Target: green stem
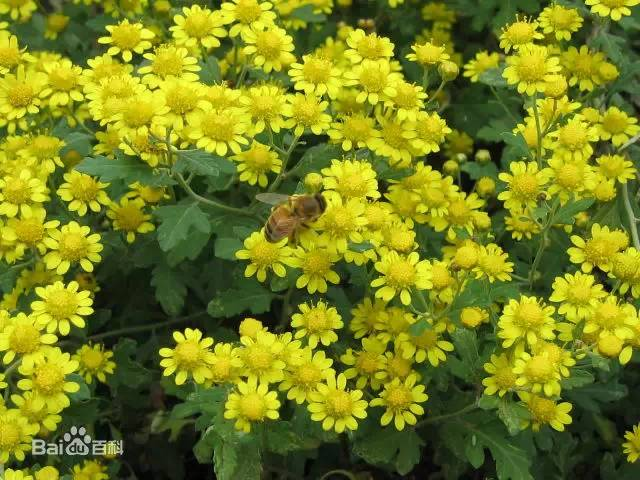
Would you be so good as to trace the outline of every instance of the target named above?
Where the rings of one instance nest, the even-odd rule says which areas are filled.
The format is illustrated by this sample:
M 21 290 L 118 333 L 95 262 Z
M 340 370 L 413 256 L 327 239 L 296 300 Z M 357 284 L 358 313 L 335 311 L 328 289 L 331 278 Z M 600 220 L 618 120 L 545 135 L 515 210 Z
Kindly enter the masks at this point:
M 135 333 L 139 333 L 185 322 L 206 314 L 205 310 L 187 316 L 176 318 L 161 322 L 122 328 L 87 337 L 87 340 L 95 341 L 116 336 L 122 336 Z
M 636 225 L 636 220 L 634 212 L 631 203 L 629 199 L 628 184 L 623 182 L 622 187 L 622 192 L 625 210 L 627 214 L 629 223 L 629 227 L 631 231 L 632 240 L 634 247 L 638 250 L 640 250 L 640 240 L 638 232 L 638 228 Z
M 543 168 L 542 167 L 542 144 L 544 136 L 543 135 L 541 125 L 540 118 L 537 105 L 537 101 L 538 97 L 536 93 L 532 98 L 533 109 L 535 121 L 537 136 L 536 161 L 539 169 Z
M 262 219 L 249 210 L 232 207 L 204 197 L 198 194 L 193 190 L 180 173 L 174 172 L 174 177 L 189 196 L 201 203 L 211 206 L 224 211 L 238 215 L 251 217 L 261 221 Z
M 327 480 L 332 475 L 341 475 L 352 480 L 357 480 L 357 477 L 352 473 L 346 470 L 340 469 L 335 469 L 337 470 L 332 470 L 328 472 L 327 472 L 318 479 L 321 480 Z
M 542 230 L 542 235 L 539 246 L 530 271 L 528 280 L 530 289 L 533 289 L 533 285 L 535 281 L 535 276 L 547 243 L 549 230 L 553 224 L 556 210 L 559 204 L 559 200 L 557 197 L 550 211 L 546 222 Z
M 477 408 L 477 403 L 475 400 L 474 402 L 464 407 L 457 411 L 447 414 L 436 416 L 430 417 L 419 422 L 414 426 L 417 428 L 451 418 L 463 415 Z
M 514 123 L 514 124 L 518 124 L 519 122 L 518 120 L 511 111 L 508 107 L 503 101 L 498 94 L 496 90 L 493 86 L 489 85 L 489 87 L 494 96 L 498 102 L 502 107 L 507 114 Z
M 285 171 L 292 153 L 296 146 L 298 145 L 300 136 L 296 135 L 288 149 L 284 153 L 282 163 L 281 170 L 276 178 L 269 188 L 267 192 L 275 192 L 282 182 L 289 174 Z

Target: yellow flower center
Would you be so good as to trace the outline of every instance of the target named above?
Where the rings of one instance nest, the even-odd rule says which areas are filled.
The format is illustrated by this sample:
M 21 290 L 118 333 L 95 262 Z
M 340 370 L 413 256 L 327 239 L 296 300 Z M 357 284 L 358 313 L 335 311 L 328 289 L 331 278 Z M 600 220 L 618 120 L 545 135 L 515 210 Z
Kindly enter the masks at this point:
M 443 125 L 436 116 L 429 116 L 429 117 L 420 122 L 418 126 L 418 130 L 420 134 L 420 137 L 427 141 L 439 141 L 443 134 Z
M 385 397 L 388 407 L 393 410 L 403 410 L 407 408 L 412 402 L 413 398 L 411 392 L 408 388 L 403 385 L 397 385 L 399 386 L 394 386 L 387 390 L 386 397 Z
M 552 378 L 554 371 L 553 364 L 546 356 L 540 355 L 536 355 L 529 360 L 525 368 L 525 373 L 533 382 L 542 383 Z
M 426 44 L 417 46 L 415 52 L 418 62 L 422 64 L 434 64 L 439 62 L 441 58 L 444 48 L 428 43 Z
M 395 288 L 407 288 L 413 285 L 415 282 L 416 273 L 415 268 L 409 261 L 401 259 L 391 264 L 386 275 L 388 284 Z
M 461 267 L 467 269 L 474 267 L 477 263 L 478 259 L 478 253 L 475 247 L 469 246 L 463 246 L 457 250 L 454 259 L 455 263 Z
M 95 199 L 100 189 L 95 179 L 87 175 L 83 175 L 74 177 L 70 184 L 70 190 L 73 197 L 74 198 L 81 201 L 87 202 Z
M 534 397 L 528 405 L 534 419 L 540 423 L 545 424 L 551 422 L 555 418 L 556 414 L 556 408 L 555 403 L 551 400 L 545 398 L 539 397 Z
M 262 267 L 264 267 L 272 265 L 278 260 L 280 251 L 276 245 L 269 243 L 265 241 L 261 241 L 255 245 L 251 248 L 251 258 L 252 262 Z
M 640 257 L 630 257 L 622 253 L 617 253 L 613 259 L 613 267 L 612 272 L 615 278 L 624 281 L 632 281 L 637 278 L 640 282 Z
M 263 56 L 268 60 L 275 60 L 279 58 L 284 42 L 282 37 L 274 31 L 270 30 L 265 30 L 267 31 L 259 32 L 256 36 L 256 41 L 255 46 L 258 54 Z
M 253 116 L 257 118 L 269 118 L 276 113 L 279 107 L 279 96 L 265 96 L 261 95 L 252 97 L 252 103 L 250 107 L 252 112 Z
M 9 346 L 11 350 L 18 354 L 27 354 L 36 351 L 40 345 L 40 332 L 34 325 L 21 323 L 16 325 L 9 336 Z
M 144 223 L 145 219 L 143 211 L 135 204 L 127 204 L 117 208 L 116 219 L 120 228 L 125 231 L 130 232 L 135 232 Z
M 608 241 L 604 239 L 594 239 L 592 238 L 586 242 L 584 249 L 584 253 L 586 260 L 595 265 L 606 263 L 610 254 L 612 253 Z
M 403 135 L 403 130 L 402 125 L 394 122 L 386 122 L 383 126 L 381 134 L 386 144 L 397 150 L 405 150 L 408 148 L 407 141 Z
M 316 308 L 306 313 L 305 318 L 307 326 L 307 330 L 311 333 L 315 333 L 322 332 L 331 328 L 332 323 L 326 311 L 322 310 Z
M 122 117 L 125 124 L 132 128 L 137 128 L 149 124 L 154 116 L 155 111 L 153 103 L 138 99 L 134 102 L 126 102 L 123 108 Z
M 588 79 L 594 75 L 596 68 L 593 58 L 589 52 L 585 52 L 583 53 L 578 53 L 573 59 L 572 68 L 572 72 L 579 78 Z
M 182 115 L 191 111 L 196 108 L 198 96 L 190 89 L 180 86 L 169 89 L 165 92 L 165 101 L 171 111 L 177 114 Z
M 235 16 L 237 20 L 241 23 L 245 24 L 249 24 L 259 19 L 262 13 L 262 10 L 259 4 L 256 0 L 239 0 L 235 8 Z
M 319 104 L 313 99 L 306 100 L 306 98 L 301 101 L 296 102 L 293 106 L 293 117 L 296 119 L 297 123 L 307 126 L 313 125 L 318 119 L 321 113 Z
M 68 67 L 63 67 L 61 66 L 49 73 L 48 80 L 50 84 L 55 90 L 62 91 L 69 91 L 73 89 L 77 84 L 78 76 L 76 72 L 72 69 Z
M 556 178 L 559 185 L 569 190 L 572 190 L 580 186 L 583 182 L 582 168 L 574 164 L 570 163 L 565 163 L 560 167 L 556 173 Z
M 555 30 L 566 30 L 570 29 L 573 23 L 576 18 L 572 10 L 570 10 L 558 5 L 554 5 L 551 10 L 549 17 L 549 22 Z
M 249 393 L 241 397 L 239 403 L 239 409 L 243 417 L 244 417 L 252 421 L 258 421 L 264 418 L 266 410 L 266 405 L 263 397 L 257 393 Z
M 537 196 L 539 189 L 538 181 L 535 175 L 530 173 L 523 173 L 521 174 L 514 175 L 510 187 L 514 195 L 521 199 L 533 199 Z
M 22 437 L 22 433 L 21 429 L 15 421 L 7 422 L 3 420 L 0 424 L 0 450 L 5 451 L 11 451 L 20 444 Z
M 507 38 L 511 44 L 516 45 L 520 45 L 532 42 L 534 36 L 535 30 L 532 24 L 528 22 L 520 21 L 512 24 L 508 27 L 504 33 Z
M 10 88 L 7 93 L 7 98 L 12 107 L 17 108 L 22 108 L 26 107 L 31 104 L 32 100 L 36 95 L 36 93 L 31 86 L 25 83 L 17 83 Z
M 183 72 L 183 60 L 175 48 L 168 47 L 170 48 L 163 48 L 158 50 L 153 61 L 153 72 L 163 78 L 171 75 L 176 76 L 180 76 Z
M 113 31 L 111 33 L 111 37 L 115 46 L 125 51 L 134 49 L 141 41 L 141 36 L 140 29 L 136 25 L 130 24 L 122 24 L 114 27 Z
M 20 51 L 18 47 L 6 46 L 2 46 L 0 49 L 0 66 L 10 69 L 17 65 L 20 61 Z
M 407 376 L 411 371 L 412 365 L 411 361 L 403 359 L 401 356 L 394 356 L 388 363 L 387 367 L 389 371 L 393 377 L 398 377 L 403 378 Z
M 90 370 L 98 370 L 102 365 L 104 360 L 104 356 L 102 352 L 93 348 L 90 348 L 83 351 L 80 356 L 82 364 L 86 368 Z
M 558 138 L 559 141 L 562 146 L 572 151 L 581 149 L 588 141 L 585 125 L 580 122 L 570 122 L 561 129 Z
M 302 69 L 303 75 L 306 80 L 314 84 L 320 84 L 326 82 L 330 78 L 332 66 L 331 62 L 327 59 L 315 57 L 311 57 L 306 59 Z
M 226 142 L 232 141 L 234 138 L 234 126 L 233 119 L 226 115 L 213 111 L 203 114 L 201 122 L 201 128 L 205 136 L 217 141 Z
M 464 225 L 468 222 L 470 217 L 471 211 L 464 200 L 454 200 L 449 204 L 448 209 L 448 218 L 450 222 L 455 225 Z
M 576 283 L 571 284 L 567 291 L 566 296 L 570 303 L 577 304 L 581 304 L 585 305 L 589 303 L 592 297 L 591 286 L 585 283 Z
M 4 196 L 5 201 L 15 205 L 20 205 L 29 202 L 31 194 L 31 190 L 27 181 L 15 177 L 7 182 L 2 192 Z
M 601 303 L 597 307 L 593 317 L 595 322 L 604 329 L 611 330 L 624 325 L 624 314 L 617 304 L 609 303 Z
M 15 232 L 18 240 L 29 245 L 33 245 L 43 239 L 44 233 L 44 224 L 34 217 L 19 219 L 13 226 Z
M 397 106 L 401 108 L 411 109 L 416 107 L 418 100 L 417 93 L 413 85 L 406 83 L 402 83 L 396 86 L 396 95 L 393 99 Z
M 64 373 L 60 367 L 49 363 L 45 363 L 37 367 L 34 372 L 32 378 L 35 390 L 47 396 L 62 392 L 64 384 Z
M 62 233 L 59 242 L 59 246 L 58 248 L 60 256 L 65 260 L 71 261 L 75 261 L 79 260 L 85 256 L 87 252 L 88 242 L 86 238 L 82 234 L 73 232 Z
M 308 364 L 303 365 L 297 370 L 296 379 L 297 383 L 307 386 L 314 385 L 322 380 L 322 372 L 318 367 L 311 363 L 306 363 Z
M 178 365 L 190 368 L 196 367 L 200 363 L 201 355 L 201 349 L 197 340 L 188 339 L 176 345 L 174 352 L 174 357 Z
M 371 125 L 365 117 L 356 116 L 358 117 L 350 116 L 345 119 L 342 129 L 345 138 L 355 141 L 365 141 L 369 139 L 371 132 Z
M 413 340 L 416 345 L 420 348 L 427 350 L 431 349 L 437 346 L 437 342 L 438 336 L 435 330 L 429 329 L 424 331 L 421 335 L 417 337 Z
M 232 368 L 231 362 L 229 358 L 223 358 L 218 358 L 215 362 L 211 367 L 211 371 L 215 380 L 221 381 L 229 378 L 231 374 Z
M 516 69 L 520 80 L 527 82 L 535 82 L 544 79 L 547 70 L 546 65 L 547 56 L 534 50 L 524 58 L 521 57 Z
M 249 366 L 251 370 L 267 370 L 271 367 L 274 357 L 271 352 L 264 347 L 255 343 L 254 345 L 250 347 L 246 353 L 245 358 L 245 363 Z
M 358 53 L 364 58 L 369 59 L 375 59 L 384 56 L 384 43 L 382 39 L 374 35 L 370 35 L 363 38 L 358 42 L 357 49 Z
M 249 151 L 245 153 L 244 158 L 246 163 L 252 167 L 252 169 L 257 171 L 266 172 L 270 170 L 273 164 L 273 159 L 271 155 L 269 150 L 265 148 L 254 148 Z
M 47 312 L 56 320 L 68 319 L 76 313 L 78 306 L 76 294 L 65 289 L 61 289 L 49 293 L 45 301 Z
M 603 117 L 602 122 L 602 127 L 608 132 L 612 134 L 616 134 L 623 133 L 628 126 L 628 119 L 626 115 L 622 112 L 612 110 L 606 112 Z
M 311 275 L 322 275 L 329 271 L 331 266 L 331 262 L 324 251 L 311 251 L 307 253 L 303 268 L 304 272 Z
M 365 91 L 376 93 L 381 91 L 387 86 L 388 76 L 389 72 L 382 68 L 377 68 L 377 66 L 368 66 L 362 70 L 359 78 L 361 86 Z
M 515 385 L 516 380 L 516 376 L 513 372 L 511 367 L 508 366 L 497 369 L 495 374 L 492 376 L 495 382 L 499 389 L 503 390 L 511 388 Z
M 33 139 L 29 148 L 30 153 L 34 154 L 39 159 L 48 159 L 56 157 L 58 155 L 61 148 L 64 144 L 58 138 L 45 135 L 38 135 Z
M 544 323 L 544 312 L 538 303 L 521 303 L 518 307 L 514 315 L 516 323 L 524 327 L 534 328 L 540 326 Z
M 408 230 L 402 230 L 390 229 L 385 232 L 385 242 L 393 249 L 399 252 L 409 252 L 413 248 L 415 239 L 415 232 Z
M 441 265 L 434 265 L 432 269 L 432 278 L 433 288 L 437 290 L 442 290 L 452 285 L 454 281 L 447 268 Z
M 212 26 L 208 12 L 202 11 L 197 11 L 195 12 L 191 12 L 185 19 L 183 26 L 185 33 L 190 37 L 198 39 L 206 37 L 211 33 Z
M 331 417 L 337 418 L 344 417 L 351 415 L 353 410 L 353 400 L 348 392 L 339 390 L 335 390 L 329 394 L 326 400 L 326 407 L 328 415 Z
M 356 360 L 355 367 L 361 372 L 365 374 L 371 375 L 378 371 L 379 367 L 378 354 L 371 352 L 366 352 L 366 351 L 359 354 Z

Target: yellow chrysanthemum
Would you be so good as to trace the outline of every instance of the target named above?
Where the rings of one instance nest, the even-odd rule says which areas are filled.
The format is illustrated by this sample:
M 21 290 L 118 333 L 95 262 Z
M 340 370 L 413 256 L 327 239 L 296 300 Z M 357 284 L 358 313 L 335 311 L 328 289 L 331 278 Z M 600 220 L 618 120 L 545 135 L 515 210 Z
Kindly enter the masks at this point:
M 70 333 L 70 323 L 79 328 L 84 328 L 85 324 L 83 317 L 93 314 L 92 301 L 89 291 L 79 289 L 79 285 L 75 280 L 66 285 L 59 281 L 45 287 L 38 287 L 34 290 L 41 300 L 33 301 L 31 305 L 34 315 L 40 323 L 46 325 L 49 333 L 57 331 L 64 336 Z
M 498 322 L 498 331 L 497 336 L 503 340 L 502 345 L 507 348 L 513 345 L 517 342 L 522 342 L 526 341 L 529 345 L 533 345 L 539 340 L 550 340 L 555 338 L 554 329 L 555 323 L 553 317 L 555 311 L 554 307 L 545 305 L 538 297 L 521 296 L 518 300 L 510 299 L 508 304 L 504 307 L 503 312 Z
M 225 406 L 224 418 L 229 419 L 235 419 L 235 428 L 248 433 L 251 429 L 253 423 L 266 421 L 266 419 L 275 420 L 279 418 L 278 410 L 281 405 L 277 398 L 277 392 L 269 390 L 268 384 L 262 382 L 258 384 L 258 379 L 255 377 L 251 377 L 246 382 L 242 381 L 236 383 L 236 391 L 230 393 L 227 399 Z
M 45 255 L 44 259 L 47 269 L 51 270 L 55 269 L 58 274 L 63 274 L 67 272 L 71 265 L 79 264 L 82 269 L 87 272 L 92 272 L 94 267 L 93 264 L 100 262 L 102 258 L 99 254 L 103 249 L 100 239 L 100 235 L 96 233 L 92 234 L 90 228 L 86 226 L 80 226 L 77 222 L 74 221 L 62 226 L 60 230 L 55 230 L 51 232 L 49 237 L 45 239 L 45 245 L 51 250 Z
M 516 387 L 516 375 L 513 371 L 513 366 L 506 354 L 502 354 L 498 355 L 492 354 L 489 362 L 484 364 L 484 370 L 491 375 L 484 378 L 481 383 L 485 386 L 484 395 L 493 395 L 498 394 L 501 398 L 508 392 Z
M 546 83 L 550 76 L 560 71 L 560 67 L 558 58 L 551 55 L 547 47 L 527 43 L 521 46 L 515 54 L 507 57 L 507 66 L 503 72 L 503 76 L 510 85 L 517 85 L 517 89 L 519 93 L 532 96 L 537 92 L 544 92 L 546 87 Z
M 380 394 L 378 398 L 374 398 L 370 403 L 370 406 L 381 406 L 387 408 L 381 419 L 381 426 L 387 426 L 393 419 L 395 428 L 400 431 L 404 429 L 405 425 L 415 425 L 417 422 L 417 416 L 424 414 L 424 408 L 419 404 L 427 401 L 428 396 L 425 392 L 425 385 L 416 385 L 418 379 L 416 374 L 411 374 L 403 381 L 398 378 L 394 378 L 391 382 L 384 385 L 384 389 Z
M 337 341 L 338 337 L 335 330 L 342 328 L 344 324 L 335 307 L 331 307 L 323 301 L 319 301 L 316 305 L 311 305 L 304 303 L 299 306 L 300 313 L 295 313 L 292 317 L 291 326 L 296 329 L 295 338 L 306 338 L 309 346 L 313 349 L 317 348 L 318 343 L 327 346 Z
M 73 170 L 63 175 L 65 182 L 61 184 L 57 191 L 58 196 L 64 201 L 68 203 L 68 211 L 77 212 L 79 216 L 84 216 L 89 209 L 93 212 L 100 212 L 101 208 L 109 204 L 110 200 L 107 194 L 104 190 L 110 184 L 101 182 L 88 175 Z
M 168 376 L 176 373 L 175 381 L 178 386 L 184 384 L 188 377 L 192 377 L 197 384 L 201 384 L 212 377 L 209 367 L 213 362 L 213 356 L 210 348 L 214 342 L 213 338 L 209 337 L 203 337 L 202 332 L 198 329 L 186 328 L 184 333 L 177 331 L 173 331 L 173 338 L 177 345 L 173 348 L 161 348 L 159 353 L 162 358 L 159 365 L 164 368 L 163 376 Z
M 615 21 L 620 21 L 622 17 L 631 15 L 631 9 L 629 8 L 639 4 L 640 0 L 585 0 L 586 5 L 591 6 L 591 12 L 602 17 L 609 17 Z
M 363 419 L 367 416 L 366 410 L 368 402 L 362 399 L 364 393 L 360 390 L 347 390 L 347 378 L 343 374 L 327 376 L 326 383 L 319 384 L 316 391 L 309 394 L 308 409 L 311 413 L 311 419 L 315 421 L 321 421 L 323 430 L 334 430 L 338 433 L 348 430 L 356 430 L 358 426 L 356 418 Z

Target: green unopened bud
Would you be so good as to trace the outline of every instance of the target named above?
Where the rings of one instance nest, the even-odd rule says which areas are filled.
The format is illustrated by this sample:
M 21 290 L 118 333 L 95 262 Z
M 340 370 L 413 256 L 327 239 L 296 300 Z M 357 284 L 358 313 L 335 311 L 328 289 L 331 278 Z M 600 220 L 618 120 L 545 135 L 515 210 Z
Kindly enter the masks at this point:
M 444 162 L 443 166 L 443 170 L 448 174 L 454 174 L 459 171 L 459 167 L 458 163 L 454 160 L 448 160 Z
M 485 198 L 490 197 L 494 195 L 496 190 L 496 184 L 494 180 L 490 177 L 481 177 L 476 184 L 476 190 L 479 196 Z
M 457 163 L 462 164 L 460 163 L 465 163 L 468 159 L 467 155 L 463 153 L 457 153 L 456 155 L 455 153 L 454 159 Z
M 438 66 L 438 71 L 441 77 L 444 82 L 448 82 L 452 81 L 456 79 L 459 73 L 459 69 L 458 65 L 451 61 L 442 61 Z
M 311 193 L 316 193 L 320 191 L 322 187 L 323 183 L 323 178 L 321 174 L 314 172 L 307 174 L 304 178 L 304 185 L 307 191 Z
M 485 149 L 479 149 L 475 154 L 475 161 L 481 164 L 486 164 L 490 162 L 491 160 L 491 155 L 489 151 Z

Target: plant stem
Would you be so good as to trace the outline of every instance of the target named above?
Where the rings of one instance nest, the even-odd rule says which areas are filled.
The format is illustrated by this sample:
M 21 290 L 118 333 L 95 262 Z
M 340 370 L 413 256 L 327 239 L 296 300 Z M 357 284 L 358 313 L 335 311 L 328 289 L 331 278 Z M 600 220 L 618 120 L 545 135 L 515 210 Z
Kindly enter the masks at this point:
M 87 340 L 93 340 L 91 341 L 101 340 L 115 336 L 125 335 L 153 330 L 164 327 L 185 322 L 206 314 L 205 310 L 196 313 L 182 317 L 176 318 L 161 322 L 122 328 L 87 337 Z
M 434 423 L 444 420 L 462 415 L 471 411 L 477 408 L 477 403 L 475 400 L 474 402 L 464 407 L 457 411 L 447 414 L 436 416 L 430 417 L 419 422 L 415 426 L 415 428 Z
M 356 480 L 356 476 L 352 473 L 346 470 L 342 469 L 335 469 L 337 470 L 332 470 L 328 472 L 321 476 L 319 480 L 327 480 L 332 475 L 341 475 L 352 480 Z
M 489 85 L 489 87 L 494 96 L 498 102 L 502 107 L 507 114 L 514 123 L 514 124 L 518 124 L 519 123 L 517 119 L 513 114 L 511 111 L 503 101 L 498 94 L 494 86 Z
M 631 231 L 632 240 L 634 247 L 638 250 L 640 250 L 640 240 L 634 212 L 631 203 L 629 199 L 629 195 L 627 183 L 622 183 L 622 192 L 625 210 L 627 214 L 629 223 L 629 227 Z
M 232 207 L 206 198 L 198 194 L 193 190 L 185 179 L 180 173 L 174 172 L 174 177 L 189 196 L 202 203 L 216 208 L 222 210 L 238 215 L 251 217 L 261 221 L 262 219 L 249 210 Z
M 293 140 L 288 149 L 285 151 L 283 160 L 282 161 L 281 171 L 276 178 L 269 188 L 267 192 L 274 192 L 280 185 L 287 175 L 286 168 L 288 164 L 290 158 L 293 151 L 298 144 L 300 136 L 296 135 Z
M 542 168 L 542 144 L 544 136 L 543 135 L 541 125 L 540 118 L 537 105 L 537 100 L 538 98 L 537 93 L 532 97 L 532 102 L 535 121 L 537 136 L 536 155 L 536 159 L 539 170 Z
M 546 222 L 542 230 L 542 235 L 539 246 L 530 271 L 528 280 L 530 288 L 531 290 L 535 281 L 535 276 L 544 251 L 546 248 L 548 237 L 548 233 L 554 221 L 554 217 L 559 203 L 559 201 L 557 197 L 550 211 Z

